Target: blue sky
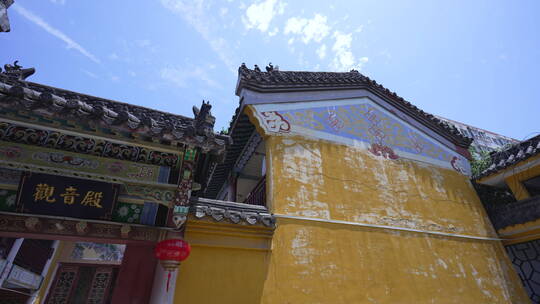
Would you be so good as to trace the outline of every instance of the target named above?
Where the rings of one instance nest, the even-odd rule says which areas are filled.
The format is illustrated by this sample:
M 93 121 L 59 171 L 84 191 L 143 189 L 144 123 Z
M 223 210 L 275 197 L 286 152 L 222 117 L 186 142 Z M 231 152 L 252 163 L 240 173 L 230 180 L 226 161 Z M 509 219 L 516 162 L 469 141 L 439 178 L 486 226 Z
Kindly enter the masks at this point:
M 381 1 L 293 1 L 289 0 L 237 1 L 122 0 L 106 1 L 60 0 L 17 0 L 8 10 L 12 31 L 0 34 L 0 63 L 9 63 L 17 60 L 25 67 L 35 67 L 37 72 L 28 80 L 93 95 L 154 108 L 191 117 L 191 105 L 200 105 L 202 99 L 212 101 L 213 113 L 217 118 L 216 131 L 227 125 L 238 103 L 234 93 L 238 66 L 244 61 L 249 67 L 258 64 L 262 68 L 270 61 L 282 70 L 345 71 L 355 68 L 428 112 L 519 139 L 523 139 L 539 132 L 540 96 L 538 72 L 540 68 L 540 1 Z

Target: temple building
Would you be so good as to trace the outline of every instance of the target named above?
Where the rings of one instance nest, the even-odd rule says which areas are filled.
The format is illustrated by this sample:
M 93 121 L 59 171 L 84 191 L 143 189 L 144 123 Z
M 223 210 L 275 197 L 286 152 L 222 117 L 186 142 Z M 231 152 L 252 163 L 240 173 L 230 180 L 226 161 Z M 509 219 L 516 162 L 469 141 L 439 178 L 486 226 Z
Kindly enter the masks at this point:
M 540 134 L 499 152 L 491 154 L 490 160 L 486 167 L 475 179 L 476 183 L 480 184 L 479 193 L 494 226 L 500 237 L 504 239 L 503 243 L 514 266 L 533 303 L 540 303 L 540 230 L 539 226 L 540 220 Z
M 243 204 L 266 205 L 276 221 L 276 228 L 264 247 L 254 251 L 253 240 L 240 242 L 232 248 L 220 252 L 219 259 L 212 255 L 210 248 L 194 250 L 188 262 L 181 266 L 177 280 L 177 303 L 241 303 L 530 303 L 529 299 L 505 251 L 500 238 L 491 223 L 470 181 L 470 138 L 463 136 L 459 130 L 416 107 L 376 82 L 353 70 L 344 73 L 281 71 L 269 65 L 264 72 L 256 66 L 253 70 L 241 65 L 235 94 L 239 95 L 239 105 L 228 130 L 233 143 L 228 147 L 224 162 L 211 164 L 201 191 L 206 198 Z M 213 292 L 199 292 L 202 285 L 212 287 Z M 228 264 L 236 256 L 246 262 Z M 190 240 L 189 224 L 185 237 Z M 211 275 L 200 275 L 208 271 Z
M 473 140 L 470 146 L 470 150 L 473 157 L 480 158 L 484 152 L 486 153 L 503 150 L 512 145 L 519 143 L 519 141 L 515 139 L 499 134 L 483 129 L 449 119 L 439 116 L 435 116 L 440 120 L 458 129 L 463 135 L 473 139 Z
M 239 103 L 226 134 L 215 133 L 210 104 L 204 101 L 191 118 L 30 82 L 25 79 L 36 71 L 13 63 L 0 74 L 0 298 L 14 303 L 431 303 L 530 303 L 527 292 L 507 253 L 509 246 L 497 221 L 493 225 L 472 184 L 469 147 L 472 140 L 455 127 L 418 108 L 356 70 L 341 73 L 281 71 L 269 64 L 265 71 L 240 65 L 236 90 Z M 180 238 L 191 244 L 191 254 L 175 272 L 168 272 L 157 262 L 154 251 L 159 241 Z M 502 186 L 497 170 L 505 170 L 498 163 L 476 182 Z M 520 234 L 519 228 L 509 234 Z
M 164 303 L 160 299 L 167 296 L 162 269 L 153 255 L 156 241 L 181 236 L 192 196 L 201 188 L 196 174 L 207 164 L 222 157 L 230 140 L 228 136 L 213 133 L 214 120 L 210 110 L 211 106 L 203 101 L 201 108 L 194 108 L 194 119 L 25 81 L 36 71 L 32 68 L 23 68 L 16 63 L 4 66 L 0 81 L 0 298 L 11 303 L 150 303 Z M 209 206 L 203 202 L 196 202 L 197 206 Z

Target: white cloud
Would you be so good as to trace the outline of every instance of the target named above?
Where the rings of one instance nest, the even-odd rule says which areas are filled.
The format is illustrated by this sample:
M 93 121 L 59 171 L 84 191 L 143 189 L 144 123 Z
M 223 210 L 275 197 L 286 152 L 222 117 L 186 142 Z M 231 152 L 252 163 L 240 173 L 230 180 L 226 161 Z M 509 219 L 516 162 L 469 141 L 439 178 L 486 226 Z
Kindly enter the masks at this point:
M 220 9 L 220 14 L 222 17 L 226 15 L 227 15 L 228 11 L 228 8 L 227 7 L 223 7 L 221 8 Z
M 140 40 L 135 40 L 136 45 L 140 47 L 146 47 L 150 46 L 151 43 L 150 40 L 146 39 L 142 39 Z
M 184 69 L 180 68 L 165 67 L 160 70 L 160 75 L 162 79 L 168 81 L 177 86 L 184 88 L 188 86 L 190 81 L 195 80 L 202 81 L 206 83 L 209 87 L 221 87 L 221 85 L 210 77 L 207 72 L 207 70 L 201 67 L 189 68 Z M 211 65 L 209 68 L 212 69 Z
M 96 63 L 100 63 L 100 60 L 76 42 L 61 31 L 53 27 L 46 22 L 40 17 L 18 4 L 13 4 L 13 9 L 22 16 L 40 27 L 47 32 L 65 42 L 68 49 L 74 49 L 91 60 Z
M 119 77 L 115 75 L 111 75 L 110 77 L 111 81 L 116 82 L 117 82 L 121 79 Z
M 108 58 L 112 60 L 116 60 L 120 58 L 119 57 L 114 51 L 113 53 L 109 54 Z
M 274 29 L 272 31 L 268 32 L 269 37 L 270 36 L 274 36 L 278 34 L 279 33 L 279 29 L 276 27 L 274 27 Z
M 98 77 L 97 75 L 89 71 L 82 69 L 81 70 L 82 72 L 88 76 L 92 78 L 97 79 Z
M 294 34 L 301 34 L 303 29 L 307 23 L 307 19 L 303 18 L 298 18 L 295 17 L 288 19 L 284 30 L 285 34 L 293 33 Z
M 357 61 L 351 50 L 352 38 L 352 33 L 346 34 L 335 30 L 333 37 L 335 40 L 332 50 L 334 53 L 333 61 L 331 66 L 337 70 L 344 71 L 352 69 L 361 69 L 364 64 L 368 62 L 368 57 L 362 57 Z
M 185 0 L 161 0 L 162 5 L 167 9 L 179 15 L 199 33 L 203 39 L 207 41 L 212 49 L 232 73 L 236 73 L 237 68 L 233 59 L 234 58 L 232 49 L 224 38 L 215 34 L 214 30 L 221 27 L 221 24 L 214 20 L 211 15 L 207 14 L 208 4 L 205 4 L 204 0 L 195 0 L 191 1 Z
M 66 0 L 51 0 L 49 1 L 55 4 L 64 5 L 66 2 Z
M 326 49 L 327 49 L 325 44 L 321 45 L 316 51 L 316 52 L 320 59 L 324 59 L 326 55 Z
M 259 3 L 254 3 L 249 6 L 246 10 L 246 15 L 242 17 L 242 21 L 243 21 L 246 28 L 249 29 L 255 28 L 263 32 L 267 31 L 272 20 L 277 14 L 283 14 L 284 12 L 285 4 L 280 1 L 276 0 L 265 0 Z
M 285 34 L 292 34 L 301 35 L 302 41 L 306 44 L 313 40 L 319 44 L 324 38 L 328 36 L 330 31 L 330 27 L 327 23 L 327 17 L 316 13 L 312 19 L 300 18 L 293 17 L 288 19 L 284 31 Z

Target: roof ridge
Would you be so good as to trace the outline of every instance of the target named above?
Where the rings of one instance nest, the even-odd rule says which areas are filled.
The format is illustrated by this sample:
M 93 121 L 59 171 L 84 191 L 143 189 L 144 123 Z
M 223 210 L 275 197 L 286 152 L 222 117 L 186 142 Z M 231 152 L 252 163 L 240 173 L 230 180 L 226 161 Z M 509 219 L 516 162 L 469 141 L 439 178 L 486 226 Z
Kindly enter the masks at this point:
M 26 87 L 28 87 L 24 84 L 29 84 L 38 87 L 50 89 L 59 92 L 71 93 L 75 95 L 78 95 L 98 100 L 103 101 L 111 102 L 115 104 L 128 106 L 131 107 L 135 107 L 154 112 L 158 112 L 163 114 L 175 116 L 189 120 L 193 120 L 194 119 L 180 114 L 177 114 L 161 110 L 154 109 L 149 107 L 133 104 L 127 103 L 127 102 L 110 99 L 92 95 L 90 94 L 78 92 L 71 90 L 62 88 L 58 88 L 53 86 L 34 82 L 10 78 L 4 75 L 0 74 L 0 78 L 5 78 L 5 80 L 16 82 Z M 32 87 L 28 89 L 33 89 Z
M 446 138 L 458 146 L 466 148 L 471 144 L 472 139 L 462 134 L 455 126 L 447 124 L 435 116 L 420 109 L 394 92 L 354 69 L 348 72 L 333 72 L 311 71 L 300 72 L 296 71 L 283 71 L 273 67 L 271 64 L 266 67 L 266 72 L 263 72 L 256 64 L 254 69 L 249 69 L 243 62 L 238 70 L 239 78 L 237 83 L 236 94 L 239 95 L 240 89 L 244 87 L 261 92 L 273 90 L 283 91 L 298 90 L 344 89 L 348 89 L 358 87 L 359 85 L 368 87 L 392 101 L 393 105 L 401 109 L 406 113 L 426 125 L 434 131 L 440 134 L 446 134 Z M 313 75 L 308 79 L 299 76 L 305 76 L 304 74 Z M 322 77 L 327 75 L 338 76 L 343 77 Z
M 516 143 L 501 151 L 490 153 L 490 164 L 487 169 L 486 169 L 477 176 L 473 177 L 476 179 L 482 178 L 496 173 L 506 168 L 516 164 L 533 156 L 540 154 L 540 134 L 539 134 L 526 140 Z

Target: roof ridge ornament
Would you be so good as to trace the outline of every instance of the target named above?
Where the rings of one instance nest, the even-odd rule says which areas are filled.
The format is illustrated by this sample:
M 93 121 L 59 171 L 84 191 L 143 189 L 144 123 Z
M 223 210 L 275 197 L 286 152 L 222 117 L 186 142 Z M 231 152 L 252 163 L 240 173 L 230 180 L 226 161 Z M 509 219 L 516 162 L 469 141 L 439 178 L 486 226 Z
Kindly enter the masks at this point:
M 14 0 L 0 0 L 0 32 L 10 32 L 10 25 L 7 13 L 7 9 L 13 4 Z
M 6 64 L 4 66 L 4 72 L 1 72 L 0 74 L 2 74 L 14 79 L 21 80 L 25 81 L 24 80 L 35 73 L 35 69 L 33 68 L 22 68 L 22 66 L 18 65 L 18 60 L 15 60 L 13 64 L 14 65 Z
M 211 114 L 211 110 L 212 106 L 211 106 L 209 101 L 205 102 L 203 99 L 202 104 L 200 110 L 197 106 L 193 106 L 193 110 L 194 116 L 193 124 L 190 129 L 190 132 L 195 135 L 204 135 L 207 137 L 214 137 L 213 129 L 215 122 L 215 117 Z

